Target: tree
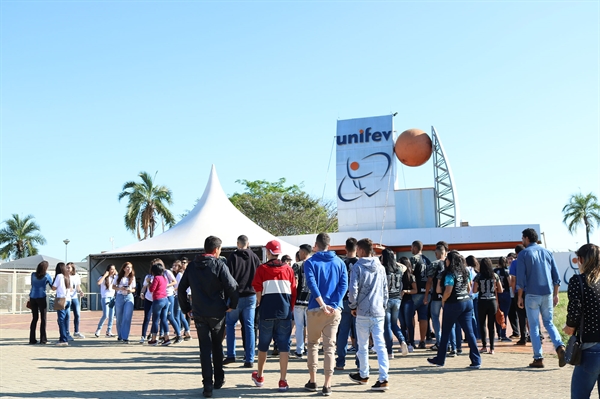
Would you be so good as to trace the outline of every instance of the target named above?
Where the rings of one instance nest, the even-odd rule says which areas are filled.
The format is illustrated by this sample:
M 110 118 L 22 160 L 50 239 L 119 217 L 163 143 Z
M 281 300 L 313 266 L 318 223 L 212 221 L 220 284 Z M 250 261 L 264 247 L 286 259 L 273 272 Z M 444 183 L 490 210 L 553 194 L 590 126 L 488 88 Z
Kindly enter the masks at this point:
M 9 260 L 11 256 L 18 259 L 38 254 L 38 249 L 33 245 L 37 244 L 42 245 L 46 244 L 46 239 L 39 233 L 40 229 L 32 215 L 28 215 L 22 218 L 17 214 L 12 214 L 11 218 L 2 222 L 7 225 L 0 230 L 0 245 L 4 245 L 0 250 L 0 257 Z
M 597 198 L 592 192 L 585 195 L 580 193 L 578 194 L 573 194 L 570 198 L 569 203 L 564 206 L 562 211 L 564 215 L 563 221 L 571 234 L 575 233 L 581 224 L 585 225 L 587 243 L 590 244 L 590 234 L 593 230 L 595 225 L 600 225 L 600 205 Z
M 141 178 L 142 182 L 128 181 L 123 186 L 123 191 L 118 195 L 119 202 L 123 197 L 128 197 L 127 213 L 124 218 L 126 228 L 136 234 L 138 240 L 143 240 L 149 237 L 153 237 L 158 219 L 160 218 L 162 223 L 162 230 L 164 231 L 165 223 L 171 228 L 175 223 L 175 219 L 167 205 L 172 205 L 172 194 L 171 190 L 164 186 L 155 184 L 156 172 L 153 179 L 147 172 L 140 172 L 138 176 Z M 141 232 L 143 232 L 143 239 L 142 237 Z
M 274 183 L 263 180 L 252 181 L 244 180 L 237 180 L 236 182 L 243 185 L 246 190 L 242 193 L 234 193 L 229 199 L 239 210 L 261 227 L 276 236 L 296 235 L 323 232 L 332 232 L 337 231 L 337 211 L 332 202 L 325 202 L 312 197 L 302 190 L 301 186 L 295 185 L 285 186 L 285 177 Z

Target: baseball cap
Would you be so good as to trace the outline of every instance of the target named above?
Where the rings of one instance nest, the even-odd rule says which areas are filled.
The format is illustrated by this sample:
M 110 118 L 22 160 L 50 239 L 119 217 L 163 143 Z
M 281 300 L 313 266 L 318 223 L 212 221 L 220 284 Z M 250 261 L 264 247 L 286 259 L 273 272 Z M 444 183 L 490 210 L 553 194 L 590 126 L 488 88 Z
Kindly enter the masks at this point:
M 273 241 L 269 241 L 266 245 L 266 248 L 274 255 L 281 254 L 281 247 L 280 243 L 276 240 L 271 240 Z

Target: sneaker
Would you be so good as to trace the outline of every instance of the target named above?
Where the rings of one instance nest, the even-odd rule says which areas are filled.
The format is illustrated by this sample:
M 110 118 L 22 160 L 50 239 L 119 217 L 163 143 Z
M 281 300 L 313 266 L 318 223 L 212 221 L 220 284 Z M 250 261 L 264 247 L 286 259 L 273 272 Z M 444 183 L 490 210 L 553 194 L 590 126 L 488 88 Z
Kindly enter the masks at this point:
M 251 376 L 252 380 L 255 384 L 258 387 L 262 387 L 264 383 L 264 376 L 260 377 L 258 377 L 258 372 L 256 371 L 254 371 Z
M 158 340 L 158 343 L 162 345 L 163 344 L 165 340 L 164 341 L 164 337 L 161 336 Z
M 367 383 L 369 378 L 367 377 L 365 378 L 361 377 L 360 373 L 350 373 L 349 376 L 350 380 L 356 383 L 363 385 Z
M 522 339 L 518 340 L 515 344 L 515 345 L 524 346 L 526 345 L 526 341 L 524 340 L 520 340 Z
M 456 353 L 457 356 L 459 356 L 463 354 L 463 351 L 461 350 L 457 350 Z
M 564 345 L 560 345 L 556 350 L 559 362 L 559 367 L 564 367 L 566 364 L 565 353 L 565 349 Z
M 432 345 L 429 349 L 432 351 L 438 351 L 438 347 L 437 344 L 433 344 L 435 345 Z
M 295 352 L 295 354 L 294 352 L 296 358 L 301 360 L 303 359 L 303 355 L 300 353 Z
M 244 363 L 243 367 L 246 368 L 251 368 L 253 367 L 253 363 L 251 362 L 244 362 Z
M 369 353 L 371 354 L 375 354 L 377 353 L 375 349 L 372 347 L 370 348 L 369 349 Z
M 168 340 L 164 340 L 161 344 L 161 346 L 168 346 L 172 343 L 170 339 L 166 339 Z
M 408 351 L 408 353 L 412 353 L 414 352 L 414 348 L 413 346 L 409 344 L 407 347 Z
M 189 331 L 186 331 L 184 335 L 183 340 L 186 341 L 191 340 L 191 336 Z
M 56 346 L 68 346 L 68 342 L 60 342 L 60 341 L 56 343 Z
M 111 332 L 107 332 L 105 336 L 107 338 L 113 338 L 114 336 Z
M 490 352 L 489 350 L 488 354 L 492 355 L 496 354 L 495 353 L 494 349 L 490 349 Z
M 233 363 L 235 363 L 236 360 L 235 357 L 228 357 L 223 360 L 223 365 L 227 365 Z
M 400 352 L 402 355 L 403 356 L 407 356 L 409 351 L 408 352 L 408 347 L 406 343 L 407 342 L 401 342 L 401 345 Z
M 122 341 L 124 345 L 125 344 L 129 344 L 131 342 L 127 339 L 126 339 Z
M 279 351 L 278 349 L 274 349 L 272 352 L 272 356 L 278 356 L 280 352 Z
M 279 392 L 284 392 L 288 391 L 289 387 L 287 381 L 283 380 L 279 380 L 278 389 Z
M 388 355 L 388 359 L 394 359 L 394 354 L 393 353 L 389 353 Z
M 531 336 L 527 336 L 526 341 L 527 342 L 529 342 L 530 344 L 531 340 Z
M 470 369 L 475 369 L 477 370 L 481 368 L 481 365 L 479 364 L 471 364 L 467 367 Z
M 516 338 L 516 339 L 520 338 L 520 335 L 518 334 L 512 333 L 514 334 L 510 335 L 510 338 Z
M 336 366 L 335 365 L 334 370 L 343 371 L 345 369 L 344 366 Z
M 430 364 L 437 367 L 443 367 L 443 364 L 439 364 L 436 360 L 435 358 L 428 358 L 427 361 Z
M 426 349 L 426 345 L 425 341 L 420 341 L 419 346 L 418 344 L 418 349 Z
M 203 391 L 203 396 L 206 398 L 211 398 L 213 395 L 213 391 L 205 388 Z
M 316 382 L 310 382 L 310 379 L 304 386 L 306 390 L 312 392 L 316 392 L 317 390 L 317 386 Z
M 543 363 L 543 358 L 541 359 L 534 359 L 532 363 L 529 364 L 529 367 L 532 368 L 543 368 L 545 367 Z
M 99 337 L 101 333 L 100 329 L 99 331 L 98 329 L 94 334 L 95 337 L 98 338 L 99 338 Z
M 218 389 L 222 388 L 226 381 L 224 378 L 223 380 L 219 381 L 215 381 L 214 385 L 214 389 Z
M 140 344 L 144 344 L 145 342 L 145 337 L 142 336 L 139 342 Z
M 183 340 L 183 338 L 182 337 L 178 335 L 179 336 L 176 336 L 174 343 L 175 344 L 181 343 Z
M 330 396 L 332 393 L 332 391 L 331 387 L 327 387 L 323 386 L 322 391 L 322 395 L 325 396 Z
M 512 342 L 512 339 L 508 337 L 503 337 L 502 339 L 501 337 L 501 342 Z
M 83 339 L 85 339 L 85 337 L 82 333 L 78 332 L 75 332 L 73 336 L 76 338 Z
M 70 335 L 68 335 L 67 338 L 68 341 L 74 341 L 74 337 Z
M 350 346 L 347 350 L 347 353 L 355 353 L 357 352 L 357 348 L 351 346 L 351 348 Z
M 148 343 L 148 345 L 152 346 L 156 346 L 158 345 L 158 341 L 156 340 L 151 340 L 147 341 Z
M 447 353 L 447 357 L 454 357 L 456 356 L 456 352 L 455 350 L 451 350 L 451 351 Z
M 384 391 L 389 389 L 389 386 L 388 381 L 377 381 L 371 388 L 371 390 L 376 391 Z

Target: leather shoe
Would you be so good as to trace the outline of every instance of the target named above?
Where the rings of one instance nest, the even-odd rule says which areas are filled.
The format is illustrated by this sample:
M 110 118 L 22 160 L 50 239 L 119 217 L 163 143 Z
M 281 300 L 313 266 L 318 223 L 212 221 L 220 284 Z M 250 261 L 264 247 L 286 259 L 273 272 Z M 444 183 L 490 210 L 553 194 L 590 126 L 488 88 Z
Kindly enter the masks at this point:
M 563 367 L 566 365 L 565 352 L 565 347 L 562 345 L 556 349 L 556 351 L 559 362 L 559 367 Z
M 224 379 L 220 381 L 215 381 L 214 385 L 214 389 L 218 389 L 222 388 L 222 387 L 225 383 L 226 380 Z
M 545 367 L 543 361 L 543 359 L 534 359 L 532 363 L 529 364 L 529 367 L 534 368 L 543 368 Z

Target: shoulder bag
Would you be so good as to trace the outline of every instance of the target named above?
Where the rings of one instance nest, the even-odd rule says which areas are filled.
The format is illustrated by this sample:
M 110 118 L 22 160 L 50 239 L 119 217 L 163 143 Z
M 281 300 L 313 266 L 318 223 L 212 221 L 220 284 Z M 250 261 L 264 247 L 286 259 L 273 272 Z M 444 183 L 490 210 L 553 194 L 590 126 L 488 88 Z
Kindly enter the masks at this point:
M 65 308 L 66 302 L 66 298 L 62 297 L 64 298 L 55 298 L 54 303 L 54 310 L 64 310 Z
M 581 300 L 579 304 L 581 315 L 581 319 L 579 329 L 576 330 L 574 335 L 571 336 L 568 342 L 565 352 L 565 359 L 567 363 L 575 366 L 580 364 L 581 360 L 582 345 L 581 338 L 583 333 L 584 327 L 584 291 L 582 279 L 582 275 L 576 275 L 579 282 L 581 293 Z

